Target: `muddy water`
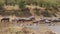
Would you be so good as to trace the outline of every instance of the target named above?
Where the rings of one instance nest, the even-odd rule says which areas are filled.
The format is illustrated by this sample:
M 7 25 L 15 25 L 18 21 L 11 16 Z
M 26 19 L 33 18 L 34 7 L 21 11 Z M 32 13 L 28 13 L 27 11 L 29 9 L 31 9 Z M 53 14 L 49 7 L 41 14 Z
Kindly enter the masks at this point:
M 57 26 L 57 25 L 53 26 L 47 26 L 47 28 L 51 30 L 51 31 L 57 33 L 55 34 L 60 34 L 60 25 Z
M 45 24 L 47 25 L 43 26 L 49 29 L 53 32 L 57 34 L 60 34 L 60 25 L 53 25 L 49 26 L 49 24 Z M 36 30 L 40 28 L 41 27 L 43 27 L 39 24 L 30 24 L 32 25 L 25 24 L 21 24 L 18 26 L 22 26 L 32 28 L 34 30 Z M 13 25 L 16 27 L 18 25 Z
M 39 29 L 40 25 L 36 24 L 18 24 L 20 25 L 16 24 L 13 26 L 18 27 L 16 26 L 20 27 L 18 26 L 22 27 L 26 27 L 31 28 L 35 30 Z

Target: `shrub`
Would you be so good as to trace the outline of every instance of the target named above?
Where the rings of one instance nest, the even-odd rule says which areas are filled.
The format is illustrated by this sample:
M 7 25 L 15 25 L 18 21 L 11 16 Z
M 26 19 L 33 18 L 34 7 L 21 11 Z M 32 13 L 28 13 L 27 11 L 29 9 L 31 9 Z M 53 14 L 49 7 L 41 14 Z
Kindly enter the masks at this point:
M 4 10 L 3 9 L 3 5 L 4 5 L 2 1 L 0 1 L 0 15 L 3 14 Z
M 24 8 L 25 6 L 25 1 L 23 0 L 19 0 L 19 4 L 18 4 L 20 8 Z
M 57 2 L 56 0 L 40 0 L 39 3 L 40 6 L 43 7 L 49 8 L 50 7 L 54 7 L 55 6 L 56 7 L 58 3 Z

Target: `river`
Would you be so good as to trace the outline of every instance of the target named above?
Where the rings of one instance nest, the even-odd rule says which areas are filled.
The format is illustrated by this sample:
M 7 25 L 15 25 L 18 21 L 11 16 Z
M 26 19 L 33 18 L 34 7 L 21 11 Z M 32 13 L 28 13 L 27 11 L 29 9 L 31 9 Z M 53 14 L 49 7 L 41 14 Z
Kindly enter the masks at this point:
M 57 34 L 60 34 L 60 25 L 56 25 L 52 26 L 54 25 L 49 26 L 49 24 L 45 24 L 47 25 L 43 26 L 49 29 L 53 32 Z M 18 26 L 22 26 L 31 28 L 35 30 L 40 29 L 38 28 L 43 27 L 39 24 L 35 24 L 29 25 L 25 24 L 22 24 L 18 25 Z M 13 25 L 16 27 L 17 25 Z

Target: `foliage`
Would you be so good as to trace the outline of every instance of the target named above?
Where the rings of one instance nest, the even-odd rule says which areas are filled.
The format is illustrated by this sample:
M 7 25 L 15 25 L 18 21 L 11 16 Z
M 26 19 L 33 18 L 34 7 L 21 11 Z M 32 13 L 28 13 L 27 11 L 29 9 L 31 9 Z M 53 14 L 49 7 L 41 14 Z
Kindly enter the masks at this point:
M 32 5 L 30 4 L 35 5 L 36 5 L 47 9 L 48 11 L 35 11 L 35 14 L 39 16 L 41 15 L 39 14 L 41 14 L 45 16 L 49 16 L 53 15 L 56 16 L 55 13 L 59 11 L 54 11 L 55 10 L 59 10 L 57 8 L 60 4 L 60 0 L 18 0 L 19 9 L 20 8 L 22 8 L 20 9 L 25 8 L 26 4 L 28 5 L 28 4 Z M 0 14 L 3 14 L 4 16 L 5 13 L 9 15 L 14 14 L 17 16 L 18 16 L 22 15 L 23 17 L 23 15 L 26 16 L 27 16 L 28 12 L 29 11 L 25 12 L 27 11 L 17 11 L 19 12 L 14 11 L 13 13 L 9 12 L 5 12 L 1 9 L 3 9 L 2 5 L 3 7 L 3 2 L 0 1 Z M 53 10 L 52 8 L 53 11 L 49 11 L 49 8 L 51 8 L 51 7 L 55 9 Z M 11 3 L 15 4 L 17 0 L 13 1 L 15 2 L 11 2 Z M 29 14 L 30 16 L 30 13 Z
M 25 1 L 27 5 L 37 5 L 37 1 L 35 0 L 27 0 Z
M 4 12 L 3 7 L 3 3 L 4 2 L 0 1 L 0 15 Z
M 55 15 L 56 11 L 58 12 L 57 10 L 59 9 L 57 8 L 60 5 L 60 0 L 34 0 L 37 1 L 37 3 L 38 5 L 36 5 L 47 9 L 48 11 L 44 11 L 44 12 L 41 11 L 39 12 L 39 11 L 36 11 L 36 14 L 39 15 L 39 14 L 42 14 L 43 16 L 51 16 L 51 15 L 54 15 L 55 17 L 57 16 Z M 49 10 L 50 8 L 54 8 L 54 9 L 52 9 L 53 11 L 51 11 Z M 56 10 L 55 12 L 54 10 Z M 41 12 L 41 13 L 40 12 Z
M 23 0 L 19 0 L 19 4 L 18 4 L 20 8 L 24 8 L 25 6 L 25 1 Z
M 4 3 L 0 1 L 0 9 L 2 9 L 3 4 Z
M 41 0 L 37 3 L 42 7 L 50 8 L 49 7 L 57 6 L 57 4 L 56 0 Z

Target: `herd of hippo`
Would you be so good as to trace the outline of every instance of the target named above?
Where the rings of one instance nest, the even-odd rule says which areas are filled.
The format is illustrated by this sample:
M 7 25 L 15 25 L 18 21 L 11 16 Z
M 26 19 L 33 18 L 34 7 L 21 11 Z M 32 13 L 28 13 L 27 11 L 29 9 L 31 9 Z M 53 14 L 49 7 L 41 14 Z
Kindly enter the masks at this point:
M 47 23 L 56 22 L 60 22 L 60 18 L 46 18 L 48 19 L 44 18 L 39 18 L 41 19 L 37 20 L 34 19 L 36 18 L 33 16 L 26 18 L 15 17 L 17 18 L 12 19 L 12 22 L 16 22 L 14 21 L 19 22 L 23 22 L 28 21 L 33 21 L 33 22 L 34 23 L 43 23 L 41 22 Z M 5 17 L 1 19 L 1 22 L 5 22 L 5 21 L 9 22 L 10 20 L 10 18 L 8 16 L 7 18 Z M 34 22 L 33 20 L 36 20 Z

